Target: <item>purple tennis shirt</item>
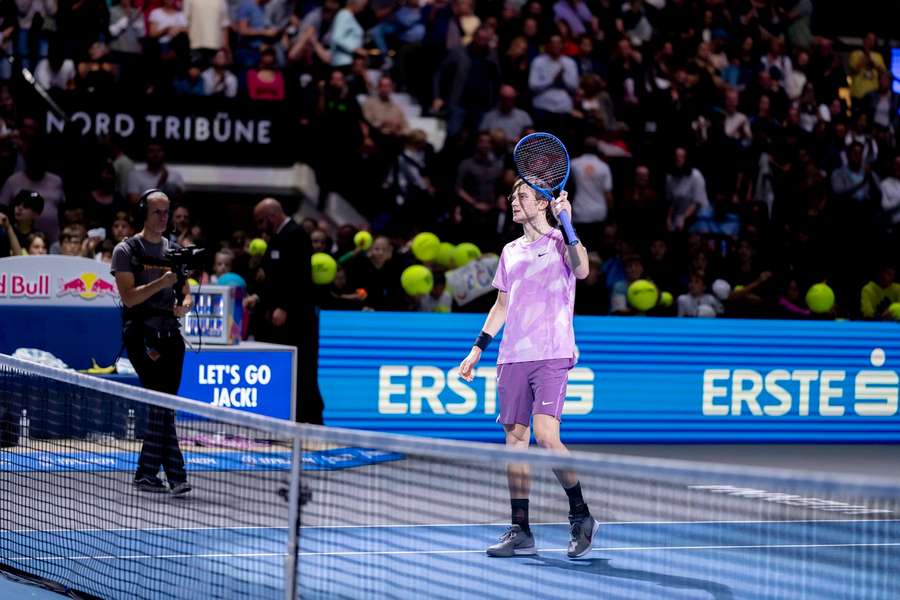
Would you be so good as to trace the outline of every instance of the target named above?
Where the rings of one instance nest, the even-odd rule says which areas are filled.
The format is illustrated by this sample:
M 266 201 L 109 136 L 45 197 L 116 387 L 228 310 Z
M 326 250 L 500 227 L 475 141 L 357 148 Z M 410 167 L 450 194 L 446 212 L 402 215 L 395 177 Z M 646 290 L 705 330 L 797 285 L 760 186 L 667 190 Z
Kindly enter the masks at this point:
M 492 286 L 508 294 L 507 314 L 504 332 L 497 359 L 498 364 L 568 358 L 574 358 L 575 350 L 573 319 L 576 280 L 565 259 L 566 246 L 560 230 L 554 229 L 533 243 L 522 237 L 504 246 Z

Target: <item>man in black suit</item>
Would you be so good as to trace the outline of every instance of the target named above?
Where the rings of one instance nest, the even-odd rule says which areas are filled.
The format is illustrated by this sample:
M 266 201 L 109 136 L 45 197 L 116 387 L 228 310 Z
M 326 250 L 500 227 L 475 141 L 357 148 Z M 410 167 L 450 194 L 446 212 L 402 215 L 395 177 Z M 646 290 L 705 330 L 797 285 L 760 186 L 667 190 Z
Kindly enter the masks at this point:
M 296 421 L 322 424 L 323 401 L 318 386 L 318 316 L 311 273 L 312 244 L 307 232 L 284 212 L 280 203 L 272 198 L 265 198 L 254 208 L 254 220 L 261 233 L 268 234 L 270 240 L 261 267 L 264 277 L 259 297 L 251 300 L 250 305 L 258 303 L 257 340 L 296 346 L 298 357 L 297 392 L 295 415 Z

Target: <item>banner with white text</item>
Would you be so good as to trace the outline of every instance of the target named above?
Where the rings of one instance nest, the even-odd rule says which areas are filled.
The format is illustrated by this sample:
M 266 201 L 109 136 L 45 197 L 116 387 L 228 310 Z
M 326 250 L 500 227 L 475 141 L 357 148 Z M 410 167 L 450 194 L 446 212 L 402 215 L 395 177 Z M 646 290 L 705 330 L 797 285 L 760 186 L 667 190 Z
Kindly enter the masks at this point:
M 575 317 L 579 361 L 570 373 L 562 426 L 563 440 L 569 443 L 690 443 L 707 442 L 740 443 L 900 443 L 898 400 L 900 353 L 900 325 L 889 323 L 604 317 Z M 325 423 L 335 426 L 471 440 L 502 441 L 495 361 L 501 335 L 486 352 L 471 383 L 459 377 L 457 368 L 483 325 L 484 315 L 469 314 L 325 312 L 321 315 L 320 386 L 326 404 Z

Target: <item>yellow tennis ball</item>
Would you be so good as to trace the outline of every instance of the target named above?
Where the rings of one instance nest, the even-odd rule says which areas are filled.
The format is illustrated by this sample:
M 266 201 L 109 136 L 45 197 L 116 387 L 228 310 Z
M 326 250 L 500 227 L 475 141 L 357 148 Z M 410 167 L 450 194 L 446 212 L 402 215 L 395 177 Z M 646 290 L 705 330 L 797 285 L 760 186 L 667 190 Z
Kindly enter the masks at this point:
M 195 279 L 193 278 L 189 278 L 187 281 L 187 283 L 191 286 L 199 286 L 199 282 Z
M 440 246 L 440 240 L 434 233 L 424 232 L 417 235 L 413 238 L 411 248 L 414 255 L 417 259 L 423 262 L 429 262 L 435 259 L 438 253 Z
M 413 265 L 406 268 L 401 275 L 401 284 L 406 293 L 412 296 L 419 296 L 427 294 L 433 289 L 433 276 L 430 270 L 426 267 L 422 265 Z
M 364 250 L 368 250 L 372 246 L 373 240 L 371 233 L 365 230 L 361 230 L 356 233 L 353 239 L 356 248 Z
M 834 307 L 835 297 L 833 290 L 826 283 L 817 283 L 810 287 L 806 295 L 806 301 L 808 306 L 812 312 L 821 314 L 829 312 Z
M 437 253 L 434 260 L 440 265 L 448 268 L 451 264 L 455 247 L 454 245 L 448 242 L 442 242 L 439 246 Z
M 249 254 L 252 256 L 261 256 L 266 253 L 267 247 L 267 243 L 264 239 L 260 238 L 255 238 L 250 242 L 249 247 Z
M 900 321 L 900 302 L 894 302 L 888 307 L 888 311 L 891 317 L 895 320 Z
M 668 307 L 672 305 L 674 300 L 673 295 L 667 291 L 663 291 L 660 295 L 659 304 L 664 307 Z
M 659 297 L 659 293 L 655 284 L 649 280 L 639 279 L 630 284 L 627 290 L 627 299 L 630 305 L 639 311 L 646 311 L 656 306 Z
M 335 277 L 337 269 L 337 263 L 333 257 L 325 253 L 314 253 L 311 258 L 312 274 L 313 283 L 320 285 L 326 285 L 331 283 Z
M 480 258 L 482 254 L 480 250 L 474 243 L 464 242 L 456 246 L 452 255 L 453 263 L 456 268 L 461 267 L 473 260 Z

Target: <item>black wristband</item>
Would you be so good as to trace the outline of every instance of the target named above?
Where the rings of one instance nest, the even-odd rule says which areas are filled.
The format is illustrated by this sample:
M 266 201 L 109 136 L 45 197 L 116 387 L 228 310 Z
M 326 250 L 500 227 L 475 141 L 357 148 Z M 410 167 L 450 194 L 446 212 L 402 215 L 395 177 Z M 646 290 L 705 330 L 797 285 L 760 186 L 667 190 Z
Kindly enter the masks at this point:
M 494 337 L 482 330 L 476 339 L 474 345 L 483 351 L 487 349 L 491 342 Z

